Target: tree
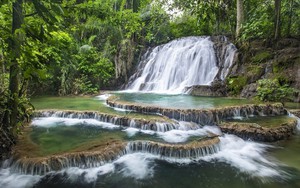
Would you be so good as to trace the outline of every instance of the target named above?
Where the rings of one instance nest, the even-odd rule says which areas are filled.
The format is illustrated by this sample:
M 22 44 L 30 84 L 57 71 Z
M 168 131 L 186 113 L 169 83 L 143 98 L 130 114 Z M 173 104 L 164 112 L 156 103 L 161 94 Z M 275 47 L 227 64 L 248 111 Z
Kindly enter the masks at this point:
M 237 0 L 237 9 L 236 13 L 237 11 L 236 27 L 236 38 L 239 38 L 241 34 L 241 31 L 242 25 L 244 21 L 244 15 L 243 0 Z
M 13 14 L 12 17 L 12 29 L 11 52 L 12 56 L 11 63 L 9 68 L 10 72 L 9 77 L 9 89 L 10 95 L 9 100 L 10 112 L 9 119 L 8 116 L 5 122 L 9 124 L 11 128 L 16 128 L 17 122 L 18 111 L 19 89 L 19 75 L 20 69 L 19 64 L 19 60 L 21 56 L 21 46 L 23 42 L 23 35 L 21 29 L 22 25 L 24 21 L 23 8 L 23 0 L 16 0 L 12 5 Z
M 274 1 L 275 7 L 275 12 L 274 27 L 274 39 L 276 40 L 280 37 L 281 31 L 281 0 L 276 0 Z
M 27 38 L 39 38 L 39 36 L 35 36 L 32 28 L 25 24 L 25 17 L 30 17 L 38 15 L 47 22 L 54 21 L 57 19 L 54 16 L 50 14 L 50 11 L 45 4 L 42 3 L 42 1 L 33 0 L 29 1 L 20 0 L 16 0 L 12 2 L 8 1 L 1 2 L 1 6 L 5 5 L 8 10 L 11 6 L 11 11 L 5 11 L 5 14 L 10 14 L 11 22 L 7 20 L 5 21 L 11 24 L 11 33 L 5 32 L 4 35 L 9 42 L 8 47 L 8 51 L 5 60 L 6 66 L 9 71 L 8 91 L 7 98 L 7 103 L 2 105 L 7 106 L 5 107 L 4 114 L 3 123 L 7 130 L 11 132 L 11 134 L 15 135 L 18 128 L 18 124 L 28 117 L 26 113 L 27 108 L 24 106 L 28 103 L 24 100 L 24 96 L 26 96 L 26 82 L 24 78 L 25 72 L 28 76 L 29 73 L 21 69 L 27 66 L 23 66 L 27 63 L 24 61 L 27 57 L 30 50 L 28 50 L 29 42 Z M 33 11 L 35 12 L 25 15 L 26 10 L 29 12 Z M 46 1 L 44 2 L 50 5 L 53 3 Z M 24 7 L 28 7 L 25 11 Z M 39 26 L 40 29 L 44 27 Z M 50 8 L 54 8 L 53 6 Z
M 292 19 L 293 15 L 293 10 L 294 0 L 291 0 L 290 3 L 289 15 L 288 20 L 287 37 L 288 36 L 290 36 L 291 32 Z

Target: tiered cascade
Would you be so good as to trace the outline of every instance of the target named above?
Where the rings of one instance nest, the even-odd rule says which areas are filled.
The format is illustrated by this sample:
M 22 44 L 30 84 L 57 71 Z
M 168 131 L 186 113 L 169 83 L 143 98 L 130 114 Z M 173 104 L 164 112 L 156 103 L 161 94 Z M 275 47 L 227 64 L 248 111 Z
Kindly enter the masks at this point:
M 234 60 L 236 49 L 234 45 L 228 42 L 226 38 L 222 37 L 220 41 L 224 44 L 219 48 L 215 46 L 215 44 L 210 37 L 187 37 L 181 39 L 175 40 L 163 45 L 157 47 L 146 53 L 138 68 L 137 72 L 132 76 L 126 89 L 133 91 L 138 91 L 162 93 L 183 93 L 187 87 L 198 85 L 210 85 L 215 80 L 224 80 L 229 73 Z

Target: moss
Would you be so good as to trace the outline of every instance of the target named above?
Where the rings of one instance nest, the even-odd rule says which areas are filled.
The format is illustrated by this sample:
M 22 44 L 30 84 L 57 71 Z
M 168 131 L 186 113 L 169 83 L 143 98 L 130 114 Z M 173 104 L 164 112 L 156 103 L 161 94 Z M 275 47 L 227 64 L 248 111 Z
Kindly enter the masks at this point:
M 236 76 L 238 77 L 233 77 L 227 78 L 227 85 L 230 92 L 234 95 L 238 95 L 246 84 L 247 84 L 247 77 L 245 76 Z
M 257 75 L 261 74 L 264 70 L 264 68 L 260 65 L 252 65 L 254 64 L 250 65 L 251 66 L 247 67 L 247 75 Z
M 270 53 L 272 52 L 266 51 L 262 52 L 261 52 L 257 54 L 253 57 L 251 58 L 251 62 L 256 64 L 263 63 L 272 58 L 274 56 Z

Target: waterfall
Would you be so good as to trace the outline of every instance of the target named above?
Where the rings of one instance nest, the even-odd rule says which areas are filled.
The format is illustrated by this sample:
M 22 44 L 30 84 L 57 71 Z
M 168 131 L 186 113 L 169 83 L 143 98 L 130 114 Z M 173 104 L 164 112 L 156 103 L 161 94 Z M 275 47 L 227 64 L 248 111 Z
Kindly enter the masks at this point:
M 211 37 L 187 37 L 181 39 L 175 40 L 155 48 L 151 51 L 146 53 L 143 61 L 141 61 L 137 71 L 130 79 L 129 83 L 127 86 L 127 90 L 132 91 L 139 91 L 161 93 L 183 93 L 186 87 L 197 85 L 209 85 L 216 79 L 224 80 L 229 73 L 234 57 L 236 49 L 234 45 L 228 42 L 226 38 L 221 40 L 221 42 L 227 44 L 220 48 L 215 48 L 214 42 L 211 39 Z M 222 57 L 216 57 L 221 54 Z
M 296 127 L 299 132 L 300 130 L 300 118 L 288 111 L 289 118 L 290 117 L 295 118 L 297 121 L 297 126 Z
M 173 144 L 161 143 L 150 141 L 133 141 L 128 143 L 126 147 L 126 153 L 130 153 L 141 152 L 148 153 L 160 156 L 160 157 L 164 157 L 182 159 L 182 158 L 197 159 L 197 158 L 209 155 L 216 153 L 220 151 L 219 141 L 220 143 L 220 141 L 218 137 L 212 137 L 214 138 L 209 138 L 205 139 L 202 141 L 196 141 L 196 142 L 183 145 L 177 144 Z
M 74 119 L 71 122 L 72 125 L 75 125 L 81 122 L 88 123 L 94 125 L 102 125 L 102 127 L 110 129 L 118 128 L 118 126 L 135 128 L 143 130 L 149 130 L 159 132 L 165 132 L 173 130 L 194 130 L 199 129 L 203 126 L 190 122 L 187 122 L 172 120 L 174 122 L 146 121 L 148 120 L 134 119 L 123 116 L 118 116 L 106 114 L 95 112 L 89 111 L 91 112 L 69 111 L 35 111 L 35 117 L 33 120 L 32 125 L 38 125 L 38 126 L 42 125 L 45 127 L 50 126 L 55 122 L 61 122 L 67 119 Z M 45 118 L 50 118 L 45 122 Z M 49 120 L 53 117 L 54 119 Z

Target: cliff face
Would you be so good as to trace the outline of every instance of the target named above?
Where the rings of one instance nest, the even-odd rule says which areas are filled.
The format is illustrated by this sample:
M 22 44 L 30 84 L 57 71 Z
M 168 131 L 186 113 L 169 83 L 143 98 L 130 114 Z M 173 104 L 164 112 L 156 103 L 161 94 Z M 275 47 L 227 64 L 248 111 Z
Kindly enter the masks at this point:
M 239 49 L 237 62 L 232 69 L 230 76 L 227 79 L 227 81 L 231 79 L 231 83 L 234 83 L 231 86 L 227 84 L 229 88 L 242 97 L 251 97 L 255 96 L 257 86 L 256 82 L 261 79 L 277 79 L 281 85 L 286 84 L 296 89 L 296 90 L 300 90 L 300 39 L 288 38 L 286 39 L 282 39 L 276 42 L 272 42 L 265 40 L 257 40 L 246 43 L 242 45 Z M 295 103 L 300 101 L 299 92 L 294 98 Z

